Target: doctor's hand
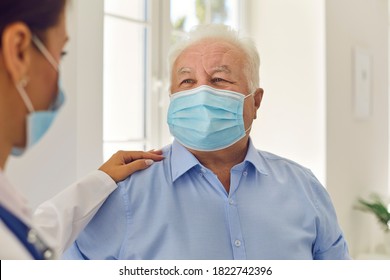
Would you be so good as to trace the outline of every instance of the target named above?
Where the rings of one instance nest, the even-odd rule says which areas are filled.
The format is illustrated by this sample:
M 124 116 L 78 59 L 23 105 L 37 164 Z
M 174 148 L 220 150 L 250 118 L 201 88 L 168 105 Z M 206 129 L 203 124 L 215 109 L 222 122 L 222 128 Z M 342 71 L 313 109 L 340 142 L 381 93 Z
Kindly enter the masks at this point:
M 154 151 L 155 150 L 147 152 L 139 151 L 119 151 L 112 155 L 110 159 L 103 164 L 99 169 L 107 174 L 116 182 L 122 181 L 123 180 L 135 172 L 141 170 L 145 169 L 152 165 L 155 161 L 159 161 L 163 159 L 162 150 Z

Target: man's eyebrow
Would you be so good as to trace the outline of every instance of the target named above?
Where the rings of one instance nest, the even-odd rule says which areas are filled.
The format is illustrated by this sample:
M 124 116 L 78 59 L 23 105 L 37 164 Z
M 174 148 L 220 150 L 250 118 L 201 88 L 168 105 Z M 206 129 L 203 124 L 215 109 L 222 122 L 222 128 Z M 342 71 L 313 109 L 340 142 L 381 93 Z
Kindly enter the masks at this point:
M 222 72 L 228 74 L 232 73 L 231 72 L 231 71 L 227 65 L 224 65 L 220 66 L 214 67 L 212 72 L 213 74 L 217 73 L 221 73 Z
M 177 73 L 180 74 L 187 74 L 192 72 L 192 69 L 188 67 L 182 67 L 178 69 Z

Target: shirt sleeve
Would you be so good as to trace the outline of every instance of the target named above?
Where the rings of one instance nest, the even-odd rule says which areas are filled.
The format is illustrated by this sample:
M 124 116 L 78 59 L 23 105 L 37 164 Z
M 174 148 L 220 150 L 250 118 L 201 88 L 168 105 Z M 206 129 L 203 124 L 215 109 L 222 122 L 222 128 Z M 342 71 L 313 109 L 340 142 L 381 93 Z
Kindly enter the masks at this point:
M 311 174 L 313 178 L 313 189 L 315 204 L 317 211 L 317 229 L 318 231 L 316 240 L 313 249 L 313 259 L 322 260 L 337 260 L 350 259 L 347 243 L 338 222 L 335 209 L 328 193 L 318 180 Z
M 104 172 L 97 170 L 92 172 L 82 179 L 76 182 L 68 187 L 51 199 L 38 206 L 33 216 L 33 220 L 34 226 L 44 238 L 48 244 L 54 251 L 57 257 L 61 255 L 64 250 L 69 247 L 92 218 L 106 199 L 117 187 L 116 183 Z

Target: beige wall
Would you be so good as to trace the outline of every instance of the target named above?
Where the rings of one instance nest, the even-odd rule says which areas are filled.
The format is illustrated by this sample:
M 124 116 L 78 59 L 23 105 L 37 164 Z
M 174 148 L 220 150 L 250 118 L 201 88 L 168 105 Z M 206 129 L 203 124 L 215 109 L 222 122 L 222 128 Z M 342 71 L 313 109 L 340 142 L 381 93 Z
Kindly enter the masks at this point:
M 365 196 L 374 191 L 386 194 L 388 186 L 388 89 L 387 85 L 388 71 L 388 51 L 387 0 L 326 0 L 326 34 L 327 78 L 326 82 L 327 90 L 327 186 L 335 204 L 340 221 L 351 246 L 351 250 L 354 255 L 363 252 L 373 251 L 376 245 L 382 238 L 374 218 L 352 209 L 358 196 Z M 360 47 L 368 51 L 372 59 L 371 70 L 372 76 L 372 114 L 368 119 L 359 121 L 354 117 L 353 103 L 354 97 L 353 80 L 353 51 L 354 47 Z

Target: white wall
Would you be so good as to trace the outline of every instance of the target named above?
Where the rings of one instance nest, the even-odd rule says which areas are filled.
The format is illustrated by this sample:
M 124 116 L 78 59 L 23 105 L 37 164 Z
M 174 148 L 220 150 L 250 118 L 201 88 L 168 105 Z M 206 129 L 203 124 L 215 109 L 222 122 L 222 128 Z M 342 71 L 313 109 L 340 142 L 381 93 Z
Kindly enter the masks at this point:
M 372 192 L 386 194 L 388 186 L 388 113 L 389 109 L 388 100 L 388 20 L 387 0 L 326 0 L 327 91 L 327 183 L 328 189 L 332 196 L 342 226 L 351 246 L 351 250 L 354 255 L 364 252 L 374 251 L 377 244 L 382 241 L 382 235 L 374 217 L 354 210 L 353 206 L 358 196 L 366 196 Z M 355 119 L 353 108 L 354 93 L 353 88 L 353 50 L 356 46 L 366 49 L 372 58 L 371 76 L 372 114 L 367 120 L 359 121 Z
M 388 183 L 388 89 L 387 85 L 388 71 L 388 29 L 387 0 L 298 0 L 294 1 L 276 0 L 250 0 L 248 9 L 250 12 L 248 21 L 250 35 L 254 36 L 261 55 L 261 86 L 266 90 L 258 119 L 254 125 L 252 135 L 257 147 L 288 157 L 312 169 L 317 176 L 326 186 L 334 202 L 340 224 L 345 234 L 353 257 L 366 253 L 374 252 L 377 246 L 382 240 L 382 235 L 374 217 L 357 211 L 353 207 L 358 196 L 366 196 L 372 192 L 387 193 Z M 368 50 L 372 58 L 372 116 L 366 121 L 357 121 L 353 114 L 353 49 L 356 45 Z
M 254 38 L 260 53 L 261 64 L 260 69 L 260 83 L 265 92 L 258 115 L 258 119 L 254 123 L 251 135 L 257 148 L 269 151 L 291 159 L 311 169 L 321 182 L 325 184 L 325 98 L 324 83 L 325 79 L 324 58 L 324 16 L 323 1 L 301 0 L 292 1 L 278 0 L 250 0 L 248 10 L 248 17 L 249 35 Z
M 64 58 L 61 68 L 61 76 L 66 98 L 66 102 L 64 106 L 51 129 L 37 145 L 20 158 L 13 158 L 9 160 L 6 171 L 8 177 L 13 184 L 17 186 L 29 199 L 32 207 L 49 198 L 80 177 L 90 171 L 99 167 L 102 161 L 102 60 L 103 20 L 103 0 L 85 0 L 81 1 L 71 1 L 67 17 L 68 29 L 70 40 L 67 47 L 68 55 Z

